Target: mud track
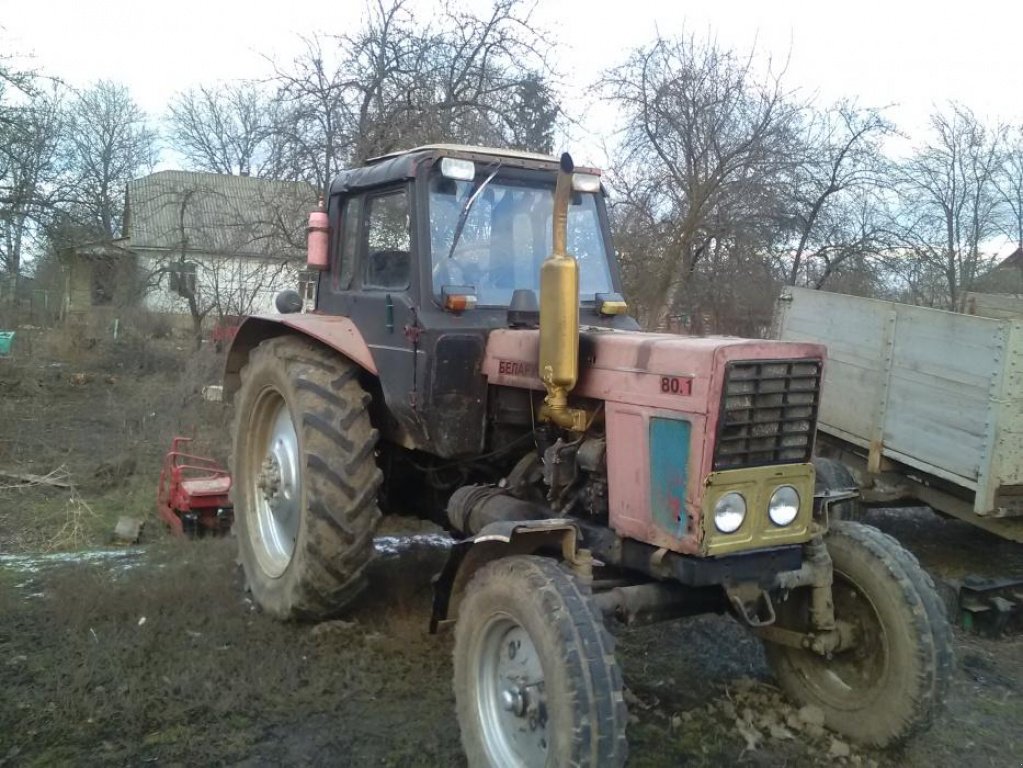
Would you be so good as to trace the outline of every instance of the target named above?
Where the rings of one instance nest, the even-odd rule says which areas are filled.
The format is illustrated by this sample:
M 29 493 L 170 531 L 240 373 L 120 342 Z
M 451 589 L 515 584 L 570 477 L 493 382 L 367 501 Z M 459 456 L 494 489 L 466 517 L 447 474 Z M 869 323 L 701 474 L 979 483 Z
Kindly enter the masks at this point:
M 429 580 L 444 554 L 443 539 L 419 531 L 413 539 L 381 539 L 372 593 L 343 620 L 318 626 L 278 623 L 257 612 L 240 587 L 232 540 L 189 543 L 165 541 L 116 558 L 0 561 L 0 765 L 340 765 L 455 766 L 463 764 L 453 715 L 450 636 L 428 636 Z M 1017 765 L 1023 755 L 1023 642 L 1018 638 L 987 640 L 957 632 L 958 667 L 947 714 L 935 729 L 899 753 L 862 752 L 805 721 L 773 688 L 758 644 L 728 617 L 707 617 L 617 633 L 630 702 L 630 766 L 656 766 L 744 764 L 762 766 L 841 765 L 886 766 Z M 928 522 L 942 537 L 945 523 Z

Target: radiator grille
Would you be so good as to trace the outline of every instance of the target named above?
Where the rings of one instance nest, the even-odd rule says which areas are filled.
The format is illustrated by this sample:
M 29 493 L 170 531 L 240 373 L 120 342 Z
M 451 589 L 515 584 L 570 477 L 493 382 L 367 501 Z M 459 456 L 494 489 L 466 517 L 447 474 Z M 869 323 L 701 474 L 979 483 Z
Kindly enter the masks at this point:
M 734 362 L 727 365 L 721 414 L 718 426 L 713 465 L 714 470 L 720 470 L 768 465 L 807 462 L 811 458 L 819 402 L 821 362 L 816 360 Z

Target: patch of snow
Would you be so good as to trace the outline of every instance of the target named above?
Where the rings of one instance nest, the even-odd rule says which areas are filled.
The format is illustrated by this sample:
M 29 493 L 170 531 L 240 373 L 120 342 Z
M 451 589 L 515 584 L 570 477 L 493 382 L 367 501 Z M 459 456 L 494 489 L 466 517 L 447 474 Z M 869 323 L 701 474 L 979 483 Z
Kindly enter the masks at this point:
M 121 567 L 131 567 L 135 565 L 134 560 L 142 554 L 144 550 L 136 547 L 131 548 L 104 550 L 88 550 L 84 551 L 18 555 L 0 555 L 0 568 L 6 568 L 19 573 L 37 573 L 44 568 L 59 565 L 84 563 L 93 564 L 113 560 L 125 560 L 125 562 L 117 564 Z
M 374 548 L 377 554 L 383 556 L 394 556 L 418 549 L 449 549 L 456 541 L 449 536 L 441 533 L 428 533 L 424 534 L 394 535 L 380 536 L 374 539 Z

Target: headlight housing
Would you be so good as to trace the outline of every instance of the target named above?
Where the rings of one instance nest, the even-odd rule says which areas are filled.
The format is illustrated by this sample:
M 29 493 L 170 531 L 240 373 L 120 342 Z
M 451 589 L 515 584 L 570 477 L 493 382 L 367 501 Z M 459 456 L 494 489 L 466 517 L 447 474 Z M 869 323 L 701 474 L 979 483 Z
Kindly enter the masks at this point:
M 799 492 L 791 485 L 782 485 L 776 489 L 770 499 L 768 511 L 769 518 L 775 525 L 782 527 L 790 525 L 798 516 L 800 501 Z
M 739 529 L 745 520 L 747 509 L 746 502 L 743 496 L 737 492 L 729 492 L 722 495 L 714 505 L 714 524 L 718 531 L 727 534 L 733 533 Z

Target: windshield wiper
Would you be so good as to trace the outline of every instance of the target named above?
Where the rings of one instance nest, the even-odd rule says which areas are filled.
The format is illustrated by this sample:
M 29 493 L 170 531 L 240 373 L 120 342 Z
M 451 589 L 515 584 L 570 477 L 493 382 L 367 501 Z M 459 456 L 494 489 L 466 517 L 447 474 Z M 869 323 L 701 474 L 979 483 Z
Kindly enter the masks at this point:
M 453 239 L 448 255 L 448 259 L 452 258 L 472 207 L 476 200 L 494 178 L 503 165 L 499 162 L 493 171 L 476 189 L 466 201 L 461 210 L 455 227 Z

